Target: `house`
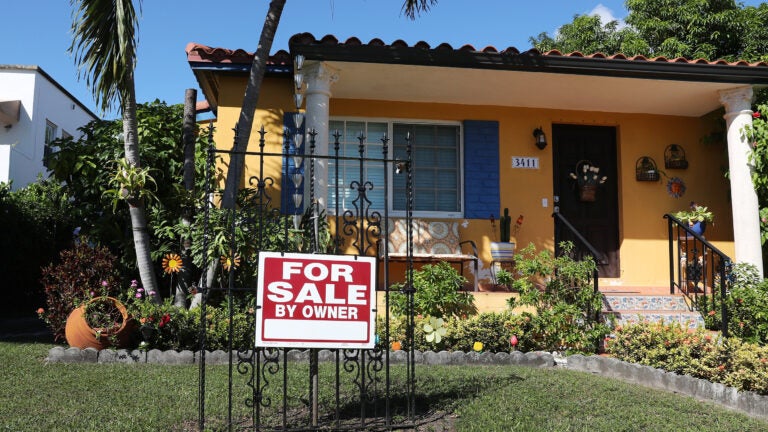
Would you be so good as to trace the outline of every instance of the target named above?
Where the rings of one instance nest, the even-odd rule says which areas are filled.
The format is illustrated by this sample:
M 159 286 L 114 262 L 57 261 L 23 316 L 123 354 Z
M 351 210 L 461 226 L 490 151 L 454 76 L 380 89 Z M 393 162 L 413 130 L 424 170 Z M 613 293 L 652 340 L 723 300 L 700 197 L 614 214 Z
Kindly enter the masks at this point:
M 257 149 L 257 131 L 263 124 L 272 150 L 280 151 L 285 120 L 296 110 L 296 82 L 305 102 L 306 128 L 316 130 L 317 154 L 328 152 L 332 131 L 341 130 L 342 146 L 357 145 L 356 134 L 364 129 L 370 146 L 385 132 L 396 141 L 408 131 L 417 135 L 414 151 L 436 155 L 428 169 L 415 170 L 424 192 L 438 198 L 420 201 L 413 216 L 458 222 L 459 238 L 475 240 L 482 262 L 476 278 L 485 282 L 491 275 L 490 243 L 498 236 L 489 219 L 508 208 L 513 219 L 524 214 L 524 222 L 516 237 L 517 244 L 552 249 L 562 239 L 555 229 L 554 212 L 565 216 L 607 259 L 600 269 L 600 285 L 619 287 L 669 287 L 668 229 L 664 214 L 687 208 L 692 201 L 708 206 L 715 214 L 715 225 L 707 233 L 708 240 L 735 260 L 762 266 L 757 197 L 751 183 L 747 155 L 749 147 L 742 134 L 743 127 L 752 123 L 751 103 L 755 89 L 768 85 L 768 64 L 571 53 L 486 49 L 396 41 L 389 44 L 377 39 L 364 43 L 354 37 L 343 42 L 330 35 L 319 39 L 310 34 L 296 34 L 289 41 L 290 54 L 281 50 L 270 58 L 259 101 L 249 149 Z M 253 54 L 244 51 L 188 44 L 187 59 L 220 126 L 214 137 L 218 147 L 230 149 Z M 585 164 L 599 169 L 599 185 L 591 196 L 581 197 L 577 180 Z M 336 198 L 328 194 L 323 171 L 318 176 L 318 202 L 332 210 Z M 672 150 L 684 155 L 686 164 L 664 165 Z M 398 200 L 389 199 L 390 215 L 404 215 Z M 301 79 L 294 79 L 296 55 L 303 59 Z M 720 142 L 711 142 L 717 131 L 723 132 Z M 246 162 L 248 178 L 256 168 Z M 729 167 L 729 179 L 722 174 Z
M 53 139 L 79 135 L 79 127 L 99 118 L 42 69 L 36 66 L 0 65 L 0 182 L 12 182 L 12 188 L 17 189 L 35 181 L 40 174 L 45 175 L 47 171 L 43 159 L 51 150 L 49 144 Z

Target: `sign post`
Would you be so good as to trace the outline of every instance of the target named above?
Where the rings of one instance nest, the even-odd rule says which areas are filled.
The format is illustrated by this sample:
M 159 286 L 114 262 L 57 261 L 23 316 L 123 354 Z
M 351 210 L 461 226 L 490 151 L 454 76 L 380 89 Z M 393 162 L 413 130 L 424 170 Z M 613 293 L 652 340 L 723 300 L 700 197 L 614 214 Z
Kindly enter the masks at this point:
M 376 294 L 376 259 L 372 257 L 266 252 L 260 252 L 259 263 L 255 345 L 259 347 L 373 349 L 375 344 Z

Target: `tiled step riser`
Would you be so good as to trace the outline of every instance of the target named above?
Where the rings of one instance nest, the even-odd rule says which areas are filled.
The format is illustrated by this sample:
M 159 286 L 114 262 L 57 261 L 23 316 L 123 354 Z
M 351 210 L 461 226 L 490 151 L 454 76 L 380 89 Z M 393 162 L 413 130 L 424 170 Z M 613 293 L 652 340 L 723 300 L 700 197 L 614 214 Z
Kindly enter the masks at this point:
M 662 322 L 666 324 L 677 323 L 684 327 L 692 329 L 700 328 L 704 328 L 705 324 L 701 315 L 697 312 L 683 313 L 661 312 L 646 312 L 630 314 L 628 313 L 617 313 L 606 313 L 606 315 L 611 315 L 615 317 L 615 324 L 620 325 L 635 324 L 642 321 L 654 323 Z
M 605 295 L 603 301 L 605 309 L 610 311 L 633 310 L 659 310 L 682 311 L 690 311 L 690 309 L 682 296 L 617 296 Z
M 660 322 L 667 323 L 678 323 L 684 327 L 692 329 L 704 327 L 704 321 L 699 312 L 691 309 L 683 296 L 677 295 L 616 295 L 604 294 L 603 301 L 603 314 L 607 316 L 613 316 L 616 325 L 634 324 L 643 321 L 656 323 Z

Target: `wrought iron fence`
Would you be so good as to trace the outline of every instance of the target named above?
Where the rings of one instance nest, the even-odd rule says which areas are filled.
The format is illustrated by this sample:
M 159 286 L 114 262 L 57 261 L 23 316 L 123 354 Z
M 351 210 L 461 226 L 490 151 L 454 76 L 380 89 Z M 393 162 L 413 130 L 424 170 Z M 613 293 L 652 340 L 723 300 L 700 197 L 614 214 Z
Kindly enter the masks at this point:
M 719 322 L 723 336 L 728 336 L 728 327 L 729 315 L 726 299 L 732 260 L 690 227 L 670 214 L 663 215 L 668 221 L 669 268 L 670 280 L 670 294 L 681 293 L 690 299 L 694 307 L 703 314 L 719 315 Z
M 257 346 L 253 336 L 244 341 L 236 336 L 235 309 L 256 307 L 254 300 L 258 293 L 258 254 L 265 251 L 364 256 L 378 256 L 377 245 L 381 239 L 387 251 L 388 188 L 394 165 L 405 166 L 407 202 L 406 218 L 410 220 L 413 201 L 410 140 L 407 146 L 408 160 L 398 161 L 388 159 L 388 137 L 382 137 L 383 149 L 380 155 L 367 154 L 366 137 L 360 134 L 357 155 L 343 156 L 340 150 L 340 133 L 334 133 L 330 154 L 317 154 L 315 131 L 298 129 L 283 133 L 281 151 L 267 152 L 266 132 L 262 127 L 257 151 L 243 153 L 255 173 L 240 192 L 236 209 L 220 209 L 215 205 L 220 193 L 215 190 L 217 162 L 234 154 L 210 147 L 206 169 L 208 198 L 204 213 L 203 268 L 208 270 L 200 285 L 201 300 L 199 383 L 199 430 L 389 430 L 413 427 L 417 423 L 415 358 L 413 347 L 412 233 L 408 231 L 408 260 L 404 292 L 408 295 L 407 332 L 403 351 L 390 352 L 389 267 L 386 255 L 381 259 L 378 281 L 383 290 L 383 310 L 376 310 L 378 326 L 374 349 L 317 348 L 297 349 Z M 206 359 L 206 307 L 214 302 L 226 304 L 230 314 L 227 331 L 229 343 L 227 367 L 208 365 Z M 342 208 L 337 198 L 330 217 L 322 207 L 316 193 L 318 183 L 316 163 L 334 164 L 329 177 L 336 198 L 342 188 L 352 189 L 349 208 Z M 358 165 L 357 177 L 343 179 L 339 169 L 341 160 Z M 375 207 L 367 195 L 375 188 L 384 188 L 382 207 Z M 374 184 L 364 174 L 379 169 L 384 184 Z M 247 324 L 251 336 L 256 334 L 254 319 Z M 392 356 L 397 357 L 398 366 L 393 368 Z M 281 197 L 278 209 L 277 196 Z

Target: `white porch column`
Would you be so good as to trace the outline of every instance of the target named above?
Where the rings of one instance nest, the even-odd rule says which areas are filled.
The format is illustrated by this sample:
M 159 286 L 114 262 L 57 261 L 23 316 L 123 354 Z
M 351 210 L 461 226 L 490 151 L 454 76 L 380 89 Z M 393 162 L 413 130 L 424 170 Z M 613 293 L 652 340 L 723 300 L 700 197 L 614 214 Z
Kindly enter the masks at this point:
M 726 111 L 724 117 L 726 121 L 732 203 L 733 225 L 735 249 L 735 261 L 754 264 L 762 274 L 763 272 L 758 198 L 751 179 L 752 168 L 748 161 L 750 146 L 743 134 L 744 126 L 752 124 L 752 115 L 751 106 L 753 91 L 749 85 L 732 89 L 720 91 L 720 100 Z
M 305 65 L 305 80 L 308 86 L 305 93 L 306 101 L 306 109 L 305 122 L 307 131 L 314 129 L 317 133 L 315 140 L 315 155 L 329 155 L 329 138 L 329 100 L 331 95 L 330 86 L 338 80 L 338 70 L 322 62 Z M 315 165 L 315 196 L 322 210 L 327 208 L 328 182 L 327 159 L 317 159 Z M 307 155 L 309 152 L 310 138 L 307 134 L 305 139 Z

